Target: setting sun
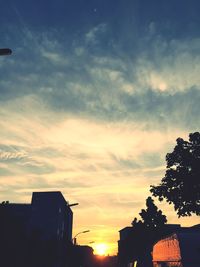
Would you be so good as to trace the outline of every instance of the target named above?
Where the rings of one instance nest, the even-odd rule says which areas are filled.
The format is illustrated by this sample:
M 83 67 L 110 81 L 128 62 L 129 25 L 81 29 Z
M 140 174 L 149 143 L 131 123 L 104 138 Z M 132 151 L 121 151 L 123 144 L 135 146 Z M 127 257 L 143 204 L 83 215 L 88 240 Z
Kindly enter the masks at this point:
M 94 247 L 94 254 L 96 254 L 102 256 L 108 254 L 108 246 L 106 244 L 102 243 L 98 244 L 97 243 Z

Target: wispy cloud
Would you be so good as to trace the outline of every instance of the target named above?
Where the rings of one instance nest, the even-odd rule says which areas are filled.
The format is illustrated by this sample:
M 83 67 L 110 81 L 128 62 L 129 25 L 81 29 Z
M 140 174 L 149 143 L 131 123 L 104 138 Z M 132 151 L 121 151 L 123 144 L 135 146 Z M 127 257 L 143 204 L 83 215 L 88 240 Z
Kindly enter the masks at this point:
M 2 144 L 1 146 L 0 144 L 0 161 L 19 161 L 23 159 L 27 156 L 25 151 L 22 148 L 18 147 L 7 146 Z
M 102 33 L 103 35 L 106 31 L 106 24 L 102 23 L 91 29 L 85 34 L 85 38 L 86 44 L 90 44 L 95 45 L 102 39 Z

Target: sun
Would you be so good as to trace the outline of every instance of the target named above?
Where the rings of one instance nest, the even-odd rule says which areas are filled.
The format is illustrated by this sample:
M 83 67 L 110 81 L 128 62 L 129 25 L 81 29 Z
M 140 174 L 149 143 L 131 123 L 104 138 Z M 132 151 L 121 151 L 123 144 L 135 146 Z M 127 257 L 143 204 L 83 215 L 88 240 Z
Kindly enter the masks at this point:
M 107 254 L 108 250 L 108 246 L 107 245 L 103 243 L 98 243 L 100 244 L 96 244 L 94 247 L 94 254 L 96 254 L 102 256 Z

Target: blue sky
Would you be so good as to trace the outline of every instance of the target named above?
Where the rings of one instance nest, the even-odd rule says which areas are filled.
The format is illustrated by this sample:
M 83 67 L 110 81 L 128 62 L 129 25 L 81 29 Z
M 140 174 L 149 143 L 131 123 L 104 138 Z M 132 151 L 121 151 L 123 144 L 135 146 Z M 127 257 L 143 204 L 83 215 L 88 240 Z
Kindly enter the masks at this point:
M 75 211 L 75 232 L 87 228 L 91 229 L 91 233 L 84 236 L 79 242 L 86 243 L 91 241 L 109 243 L 111 250 L 115 247 L 119 229 L 129 224 L 142 208 L 148 195 L 149 185 L 158 183 L 165 173 L 165 155 L 173 149 L 177 137 L 187 138 L 190 132 L 199 131 L 200 119 L 200 34 L 199 1 L 165 1 L 161 0 L 115 1 L 108 0 L 50 1 L 1 1 L 0 18 L 0 47 L 9 47 L 14 51 L 12 56 L 0 57 L 0 195 L 2 200 L 18 201 L 22 202 L 30 201 L 31 191 L 44 190 L 61 190 L 69 201 L 81 202 Z M 178 222 L 173 209 L 166 204 L 160 204 L 160 208 L 167 214 L 170 222 Z M 184 224 L 191 224 L 191 218 L 178 220 Z M 193 217 L 193 223 L 197 222 L 197 217 Z

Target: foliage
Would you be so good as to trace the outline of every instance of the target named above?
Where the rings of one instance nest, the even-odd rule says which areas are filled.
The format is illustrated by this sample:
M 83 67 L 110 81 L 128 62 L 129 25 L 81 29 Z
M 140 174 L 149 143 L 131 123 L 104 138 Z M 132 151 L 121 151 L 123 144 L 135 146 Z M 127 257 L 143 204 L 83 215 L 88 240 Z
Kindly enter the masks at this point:
M 152 258 L 151 251 L 152 253 L 153 244 L 161 238 L 165 233 L 165 224 L 167 221 L 166 216 L 162 214 L 162 211 L 157 209 L 159 208 L 154 204 L 154 200 L 149 196 L 146 200 L 146 209 L 142 209 L 139 214 L 141 218 L 139 221 L 136 217 L 133 221 L 132 224 L 133 227 L 131 233 L 127 238 L 124 245 L 128 254 L 129 259 L 135 260 L 143 266 L 152 266 Z
M 159 197 L 160 202 L 165 198 L 169 204 L 173 204 L 178 216 L 189 216 L 193 213 L 200 216 L 200 132 L 197 132 L 189 134 L 189 141 L 186 141 L 181 138 L 176 139 L 177 144 L 174 149 L 173 152 L 166 155 L 167 167 L 166 173 L 164 178 L 162 178 L 161 183 L 157 186 L 151 186 L 151 192 L 154 196 Z
M 139 214 L 142 220 L 137 221 L 139 220 L 136 218 L 134 219 L 132 223 L 133 226 L 141 227 L 144 226 L 145 228 L 153 230 L 154 229 L 160 229 L 167 221 L 166 216 L 162 214 L 162 210 L 158 210 L 157 206 L 154 204 L 154 200 L 150 197 L 149 196 L 146 200 L 146 204 L 147 208 L 145 211 L 143 208 Z

